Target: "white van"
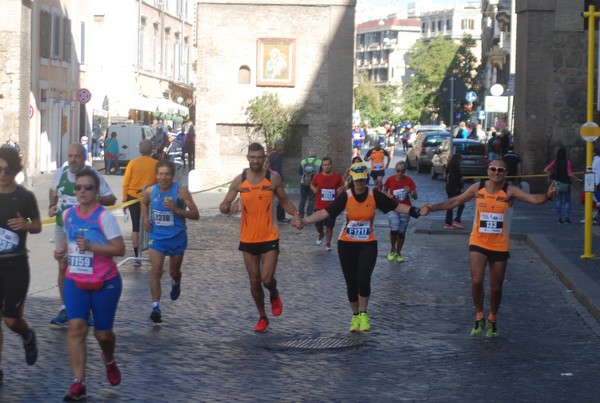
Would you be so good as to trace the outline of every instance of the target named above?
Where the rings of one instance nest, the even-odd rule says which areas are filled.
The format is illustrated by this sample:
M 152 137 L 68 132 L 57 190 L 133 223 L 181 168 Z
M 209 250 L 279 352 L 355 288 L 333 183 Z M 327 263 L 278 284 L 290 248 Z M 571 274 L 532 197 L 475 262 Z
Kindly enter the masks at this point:
M 126 124 L 113 124 L 108 127 L 107 132 L 107 138 L 109 138 L 113 132 L 117 132 L 117 140 L 120 148 L 119 157 L 119 167 L 126 167 L 130 160 L 140 156 L 139 148 L 139 144 L 142 140 L 147 139 L 153 142 L 154 147 L 156 147 L 156 134 L 151 126 L 135 124 Z

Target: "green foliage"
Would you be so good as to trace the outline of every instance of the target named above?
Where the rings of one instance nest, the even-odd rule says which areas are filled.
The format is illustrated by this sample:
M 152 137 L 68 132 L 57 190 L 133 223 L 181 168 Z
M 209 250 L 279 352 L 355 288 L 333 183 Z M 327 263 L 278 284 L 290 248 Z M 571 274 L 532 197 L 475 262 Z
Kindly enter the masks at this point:
M 370 82 L 366 81 L 357 86 L 354 91 L 355 103 L 355 108 L 359 110 L 363 120 L 368 119 L 372 127 L 377 127 L 382 121 L 391 120 L 398 121 L 399 117 L 396 111 L 399 103 L 399 87 L 392 85 L 380 88 L 375 86 Z
M 265 93 L 261 95 L 250 100 L 245 112 L 247 119 L 247 123 L 252 126 L 248 129 L 249 133 L 249 141 L 256 141 L 262 143 L 269 149 L 273 147 L 274 141 L 280 138 L 285 140 L 291 136 L 291 127 L 301 118 L 301 109 L 297 106 L 286 106 L 281 103 L 277 94 L 271 93 Z

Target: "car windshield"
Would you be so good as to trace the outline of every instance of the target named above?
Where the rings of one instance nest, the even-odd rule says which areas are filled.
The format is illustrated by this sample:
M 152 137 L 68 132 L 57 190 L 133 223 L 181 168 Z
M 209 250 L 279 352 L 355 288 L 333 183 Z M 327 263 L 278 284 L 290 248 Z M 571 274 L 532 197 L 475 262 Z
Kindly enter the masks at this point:
M 428 136 L 424 141 L 424 145 L 427 147 L 436 146 L 442 143 L 442 141 L 449 137 L 447 136 L 438 135 L 434 136 Z
M 458 144 L 454 144 L 455 153 L 458 153 L 462 155 L 485 155 L 483 144 L 466 143 L 462 143 Z

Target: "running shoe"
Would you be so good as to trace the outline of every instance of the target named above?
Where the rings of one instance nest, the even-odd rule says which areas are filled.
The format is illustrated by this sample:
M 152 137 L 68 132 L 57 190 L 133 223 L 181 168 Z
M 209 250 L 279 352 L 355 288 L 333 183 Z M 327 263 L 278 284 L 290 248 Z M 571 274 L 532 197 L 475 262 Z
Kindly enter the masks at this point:
M 450 230 L 455 229 L 455 227 L 453 225 L 449 224 L 444 224 L 443 228 L 445 229 L 449 229 Z
M 269 322 L 268 318 L 266 317 L 260 317 L 258 321 L 254 328 L 254 331 L 257 332 L 265 332 L 267 329 Z
M 497 322 L 492 320 L 490 320 L 487 322 L 491 325 L 490 326 L 487 331 L 486 336 L 489 337 L 498 337 L 499 335 L 499 333 L 497 329 Z
M 159 307 L 160 306 L 154 306 L 150 315 L 150 319 L 154 322 L 156 323 L 160 323 L 162 322 L 161 315 L 161 311 Z
M 283 306 L 279 293 L 275 299 L 271 299 L 271 306 L 272 314 L 275 316 L 279 316 L 282 314 L 282 310 Z
M 396 261 L 399 262 L 403 262 L 405 261 L 404 257 L 400 254 L 397 254 L 396 257 Z
M 63 399 L 65 401 L 78 401 L 82 400 L 86 398 L 86 386 L 84 382 L 78 380 L 74 380 Z
M 55 317 L 49 322 L 52 324 L 60 326 L 66 326 L 68 325 L 68 321 L 66 309 L 62 308 L 59 312 L 56 317 Z
M 116 361 L 113 357 L 113 361 L 111 363 L 107 363 L 104 357 L 104 355 L 102 352 L 102 361 L 104 362 L 106 370 L 106 374 L 108 382 L 113 386 L 119 385 L 121 381 L 121 374 L 120 370 L 117 365 Z
M 326 244 L 326 246 L 325 246 L 327 251 L 330 252 L 332 251 L 332 248 L 330 244 Z
M 323 243 L 323 238 L 322 236 L 318 236 L 316 241 L 316 245 L 322 245 Z
M 471 336 L 478 336 L 482 334 L 486 324 L 485 318 L 481 318 L 476 320 L 475 325 L 471 331 Z
M 569 218 L 565 218 L 564 222 L 567 224 L 570 224 L 571 222 Z
M 396 257 L 396 252 L 392 250 L 388 253 L 387 257 L 389 261 L 394 261 Z
M 172 280 L 172 287 L 170 293 L 170 299 L 174 301 L 178 299 L 181 293 L 181 280 L 176 284 L 174 280 Z
M 453 226 L 460 229 L 464 229 L 466 227 L 460 222 L 455 220 L 452 225 Z
M 365 332 L 366 332 L 370 331 L 371 327 L 370 323 L 370 319 L 367 313 L 366 312 L 363 312 L 359 313 L 359 327 L 360 331 Z
M 360 319 L 358 314 L 354 315 L 352 317 L 350 328 L 350 332 L 351 332 L 355 333 L 359 331 L 360 327 Z
M 27 364 L 31 366 L 35 364 L 37 360 L 38 356 L 38 350 L 37 345 L 36 334 L 34 330 L 30 328 L 31 337 L 31 341 L 28 343 L 23 343 L 25 351 L 25 356 Z

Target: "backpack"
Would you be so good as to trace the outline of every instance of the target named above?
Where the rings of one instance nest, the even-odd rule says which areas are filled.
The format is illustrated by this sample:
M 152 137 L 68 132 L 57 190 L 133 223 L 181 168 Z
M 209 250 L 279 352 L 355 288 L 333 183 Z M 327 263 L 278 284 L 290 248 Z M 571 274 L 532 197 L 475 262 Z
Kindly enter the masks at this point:
M 501 149 L 501 143 L 500 139 L 496 139 L 492 142 L 492 146 L 495 151 L 500 151 Z
M 316 164 L 317 158 L 310 159 L 312 160 L 307 159 L 303 161 L 303 166 L 302 185 L 309 186 L 311 183 L 314 176 L 316 175 L 317 171 L 317 166 Z

